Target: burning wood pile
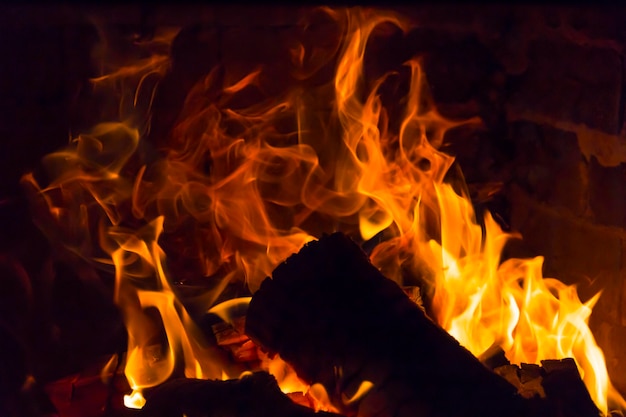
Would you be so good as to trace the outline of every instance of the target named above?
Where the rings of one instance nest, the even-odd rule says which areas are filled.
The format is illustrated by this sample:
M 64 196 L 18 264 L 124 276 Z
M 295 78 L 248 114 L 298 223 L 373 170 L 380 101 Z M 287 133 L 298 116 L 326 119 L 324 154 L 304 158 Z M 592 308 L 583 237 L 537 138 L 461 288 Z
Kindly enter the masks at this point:
M 228 323 L 223 321 L 213 326 L 217 345 L 230 352 L 234 361 L 256 370 L 226 381 L 176 378 L 146 392 L 147 401 L 138 415 L 156 417 L 221 415 L 237 417 L 278 416 L 322 417 L 357 416 L 483 416 L 584 417 L 601 415 L 580 378 L 575 362 L 571 359 L 542 361 L 542 365 L 511 365 L 499 350 L 480 361 L 446 332 L 428 318 L 422 307 L 395 283 L 382 275 L 356 243 L 342 233 L 335 233 L 308 244 L 297 254 L 291 256 L 266 279 L 251 300 L 245 317 L 228 316 Z M 304 392 L 283 393 L 274 376 L 259 369 L 260 355 L 280 355 L 279 364 L 302 380 L 299 386 Z M 82 378 L 72 389 L 80 391 L 80 385 L 93 385 L 99 381 L 97 377 L 91 380 Z M 128 386 L 119 383 L 108 388 L 118 397 Z M 286 375 L 270 368 L 281 380 Z M 60 393 L 48 390 L 54 398 Z
M 95 415 L 110 413 L 151 416 L 310 416 L 573 417 L 606 415 L 624 403 L 609 381 L 604 358 L 587 324 L 596 297 L 582 304 L 575 288 L 541 275 L 542 259 L 503 259 L 502 251 L 510 238 L 488 212 L 477 216 L 455 160 L 441 150 L 448 130 L 481 124 L 477 117 L 455 122 L 441 116 L 429 98 L 419 57 L 399 55 L 398 62 L 383 62 L 387 40 L 410 36 L 412 25 L 396 13 L 365 9 L 335 10 L 323 8 L 305 12 L 302 25 L 269 35 L 275 48 L 257 64 L 254 38 L 242 47 L 248 60 L 240 63 L 236 51 L 188 84 L 175 78 L 180 64 L 169 51 L 186 33 L 168 30 L 135 44 L 143 54 L 139 62 L 123 63 L 94 79 L 94 88 L 113 93 L 120 114 L 72 140 L 70 146 L 45 158 L 46 175 L 26 174 L 22 183 L 29 193 L 35 222 L 65 257 L 76 257 L 113 281 L 111 293 L 122 314 L 128 337 L 126 351 L 113 356 L 94 377 L 58 380 L 46 389 L 60 417 Z M 167 90 L 188 87 L 176 115 L 160 119 Z M 70 406 L 103 379 L 107 385 L 85 396 L 102 400 L 89 412 Z
M 342 415 L 459 416 L 585 416 L 600 415 L 572 363 L 551 361 L 528 372 L 515 371 L 507 366 L 497 368 L 504 378 L 488 369 L 447 333 L 428 318 L 422 309 L 393 282 L 385 278 L 370 262 L 366 254 L 344 234 L 334 234 L 309 244 L 275 270 L 272 279 L 267 279 L 252 299 L 246 319 L 246 333 L 261 346 L 273 354 L 277 353 L 294 368 L 298 376 L 309 384 L 320 383 L 330 395 L 330 402 Z M 172 399 L 165 395 L 147 406 L 150 411 L 177 409 L 178 413 L 202 410 L 210 416 L 219 401 L 207 401 L 213 389 L 219 390 L 214 382 L 203 384 L 194 381 L 192 391 L 199 389 L 207 394 L 189 396 L 184 390 Z M 533 383 L 535 391 L 518 389 L 505 379 L 512 375 Z M 257 374 L 248 378 L 259 380 L 259 392 L 269 388 L 267 377 Z M 171 388 L 174 393 L 186 384 L 179 381 Z M 252 416 L 265 407 L 249 407 Z M 297 414 L 298 407 L 292 407 L 284 415 Z M 256 401 L 263 403 L 264 392 Z

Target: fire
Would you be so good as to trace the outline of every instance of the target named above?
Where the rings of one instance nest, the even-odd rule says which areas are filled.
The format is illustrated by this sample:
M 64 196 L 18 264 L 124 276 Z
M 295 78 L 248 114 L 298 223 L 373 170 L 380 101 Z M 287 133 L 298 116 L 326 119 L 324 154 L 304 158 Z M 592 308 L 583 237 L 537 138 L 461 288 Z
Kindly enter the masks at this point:
M 125 373 L 134 391 L 126 400 L 129 407 L 143 406 L 142 390 L 162 383 L 178 372 L 188 377 L 221 379 L 238 377 L 243 370 L 229 362 L 203 335 L 190 312 L 207 311 L 218 303 L 228 285 L 243 285 L 252 293 L 281 261 L 324 232 L 341 230 L 365 240 L 382 237 L 370 259 L 400 285 L 405 274 L 423 278 L 424 295 L 432 300 L 431 315 L 477 357 L 493 345 L 499 345 L 513 363 L 573 357 L 595 402 L 606 415 L 610 401 L 622 401 L 608 379 L 604 358 L 587 325 L 596 296 L 583 304 L 573 287 L 542 276 L 542 258 L 500 260 L 503 247 L 512 236 L 504 232 L 488 213 L 481 227 L 468 197 L 443 180 L 454 159 L 439 150 L 447 130 L 462 124 L 478 124 L 480 120 L 449 121 L 439 114 L 428 96 L 419 58 L 413 58 L 398 69 L 371 80 L 363 74 L 369 42 L 394 30 L 409 31 L 409 23 L 393 13 L 362 9 L 340 10 L 321 9 L 315 12 L 339 28 L 336 38 L 327 40 L 326 48 L 312 48 L 304 41 L 285 45 L 286 62 L 291 59 L 291 77 L 281 89 L 273 89 L 262 65 L 243 73 L 224 64 L 199 81 L 190 91 L 165 144 L 158 147 L 148 139 L 155 82 L 168 71 L 169 60 L 162 49 L 175 37 L 173 31 L 144 45 L 154 55 L 137 63 L 127 63 L 92 81 L 96 86 L 121 87 L 118 120 L 98 124 L 93 130 L 72 140 L 68 148 L 45 157 L 51 183 L 44 186 L 31 175 L 24 177 L 24 184 L 34 190 L 33 207 L 42 228 L 74 253 L 115 274 L 115 296 L 129 333 Z M 284 390 L 308 390 L 279 359 L 265 359 L 264 367 L 277 376 Z M 401 114 L 392 114 L 383 92 L 386 85 L 409 80 Z M 184 295 L 187 278 L 175 266 L 188 265 L 208 283 L 191 297 Z M 333 81 L 322 85 L 306 81 L 333 63 L 338 53 Z M 306 40 L 306 23 L 299 33 Z

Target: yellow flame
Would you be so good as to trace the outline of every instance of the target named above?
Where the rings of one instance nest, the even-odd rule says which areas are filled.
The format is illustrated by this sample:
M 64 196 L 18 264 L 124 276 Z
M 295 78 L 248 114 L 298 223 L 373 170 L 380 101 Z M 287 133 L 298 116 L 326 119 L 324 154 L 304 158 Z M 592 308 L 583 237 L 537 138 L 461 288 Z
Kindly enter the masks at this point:
M 198 82 L 189 92 L 179 116 L 156 160 L 145 161 L 145 150 L 153 146 L 145 137 L 154 93 L 145 93 L 148 78 L 165 74 L 170 61 L 162 51 L 133 65 L 123 65 L 93 82 L 119 87 L 134 82 L 135 92 L 121 92 L 120 121 L 103 123 L 72 141 L 68 148 L 45 157 L 51 183 L 42 187 L 32 174 L 24 177 L 24 184 L 36 192 L 33 204 L 36 220 L 52 239 L 63 242 L 72 253 L 115 270 L 115 299 L 122 310 L 129 337 L 125 373 L 134 392 L 124 400 L 128 407 L 143 406 L 142 390 L 163 383 L 181 365 L 186 377 L 225 379 L 244 371 L 225 360 L 214 347 L 206 343 L 185 307 L 215 312 L 230 320 L 229 306 L 245 305 L 247 299 L 235 300 L 214 308 L 227 285 L 244 283 L 252 293 L 281 261 L 324 232 L 341 230 L 366 240 L 383 236 L 371 255 L 372 262 L 401 285 L 406 274 L 422 279 L 423 295 L 432 300 L 432 313 L 437 322 L 477 356 L 496 343 L 514 363 L 573 357 L 596 404 L 606 415 L 608 398 L 622 405 L 619 395 L 610 385 L 604 358 L 588 327 L 589 314 L 599 295 L 582 304 L 574 287 L 542 276 L 542 258 L 501 260 L 502 249 L 511 235 L 504 233 L 488 213 L 480 226 L 468 197 L 443 180 L 455 160 L 439 150 L 449 129 L 464 124 L 479 124 L 479 120 L 450 121 L 441 116 L 428 96 L 419 58 L 410 59 L 396 71 L 372 78 L 363 73 L 369 44 L 394 28 L 407 32 L 412 26 L 396 14 L 366 9 L 322 10 L 339 29 L 337 39 L 324 40 L 324 46 L 307 48 L 305 40 L 285 50 L 285 61 L 294 67 L 277 90 L 261 65 L 245 75 L 223 64 Z M 324 397 L 318 386 L 307 387 L 280 358 L 263 358 L 263 366 L 276 376 L 283 391 L 306 391 Z M 188 269 L 212 284 L 191 298 L 183 299 L 176 287 L 185 283 Z M 407 96 L 390 106 L 381 93 L 387 83 L 408 77 Z M 334 78 L 326 84 L 309 83 L 339 52 Z M 259 97 L 252 105 L 241 105 L 249 96 Z M 158 42 L 172 41 L 173 31 Z M 394 115 L 399 101 L 405 109 Z M 301 30 L 305 39 L 308 25 Z
M 159 385 L 172 375 L 178 358 L 182 358 L 184 365 L 184 376 L 191 378 L 218 378 L 224 370 L 204 345 L 202 335 L 178 300 L 165 274 L 163 263 L 165 255 L 157 242 L 163 228 L 163 218 L 159 217 L 138 233 L 140 239 L 134 234 L 112 228 L 108 233 L 120 246 L 111 253 L 116 270 L 115 300 L 122 308 L 128 332 L 128 354 L 125 372 L 131 387 L 135 393 L 140 393 L 142 389 Z M 158 312 L 165 335 L 165 345 L 154 342 L 160 330 L 155 324 L 154 319 L 146 314 L 148 308 L 153 308 Z M 137 289 L 137 280 L 153 287 L 149 290 Z
M 293 393 L 297 392 L 306 393 L 310 388 L 308 384 L 299 379 L 291 366 L 287 363 L 277 354 L 270 358 L 261 352 L 260 351 L 261 369 L 265 370 L 276 377 L 278 383 L 281 390 L 285 393 Z
M 467 220 L 472 213 L 470 205 L 457 204 L 460 198 L 450 187 L 440 186 L 440 195 L 442 234 L 441 243 L 430 240 L 427 247 L 432 251 L 431 264 L 435 289 L 433 308 L 437 315 L 437 321 L 475 355 L 479 356 L 495 343 L 501 347 L 512 363 L 538 363 L 544 359 L 574 357 L 587 388 L 601 410 L 606 413 L 610 384 L 602 351 L 598 347 L 588 326 L 588 320 L 599 293 L 585 303 L 581 303 L 574 286 L 568 286 L 557 280 L 542 277 L 543 258 L 525 259 L 510 259 L 500 264 L 501 252 L 510 235 L 504 233 L 488 213 L 485 218 L 485 233 L 483 239 L 481 227 Z
M 345 394 L 342 394 L 342 400 L 345 405 L 347 405 L 355 403 L 362 399 L 374 386 L 372 382 L 367 380 L 363 380 L 359 385 L 356 392 L 352 396 L 348 398 Z
M 210 308 L 207 313 L 215 314 L 219 317 L 225 322 L 231 324 L 233 323 L 233 315 L 237 313 L 231 310 L 241 309 L 243 307 L 247 307 L 251 300 L 251 297 L 238 297 L 240 298 L 231 299 L 223 302 Z

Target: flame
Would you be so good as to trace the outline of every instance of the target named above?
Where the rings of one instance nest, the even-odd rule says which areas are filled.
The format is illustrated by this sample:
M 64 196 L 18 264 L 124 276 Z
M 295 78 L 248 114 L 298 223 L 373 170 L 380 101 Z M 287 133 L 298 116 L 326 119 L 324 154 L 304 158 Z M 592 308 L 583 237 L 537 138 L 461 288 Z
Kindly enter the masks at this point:
M 133 391 L 125 400 L 128 407 L 143 406 L 142 390 L 160 384 L 179 371 L 187 377 L 224 379 L 239 376 L 244 370 L 232 365 L 203 336 L 189 311 L 208 311 L 219 303 L 227 286 L 244 284 L 251 293 L 288 256 L 324 232 L 342 230 L 365 241 L 381 237 L 370 258 L 388 276 L 402 285 L 404 276 L 422 277 L 423 294 L 431 299 L 431 312 L 437 322 L 477 356 L 498 344 L 513 363 L 573 357 L 596 404 L 606 414 L 608 401 L 624 406 L 609 381 L 604 358 L 587 324 L 598 295 L 583 304 L 573 287 L 542 276 L 542 258 L 501 260 L 502 249 L 512 235 L 504 233 L 488 213 L 480 226 L 468 196 L 444 180 L 455 159 L 439 150 L 449 129 L 465 124 L 480 124 L 479 120 L 450 121 L 441 116 L 429 98 L 419 58 L 410 59 L 397 69 L 373 78 L 365 74 L 368 45 L 393 30 L 410 31 L 410 23 L 394 13 L 365 9 L 332 10 L 324 8 L 316 10 L 337 28 L 336 39 L 331 34 L 323 47 L 309 45 L 307 21 L 284 53 L 291 71 L 281 88 L 274 88 L 263 64 L 246 73 L 224 62 L 192 87 L 165 144 L 158 147 L 150 138 L 151 109 L 158 83 L 170 66 L 165 49 L 176 32 L 159 37 L 147 45 L 154 54 L 139 62 L 123 65 L 94 80 L 94 84 L 122 88 L 118 116 L 73 139 L 67 149 L 51 154 L 44 160 L 51 182 L 43 187 L 31 173 L 22 182 L 32 190 L 35 218 L 52 239 L 61 240 L 69 251 L 115 274 L 115 299 L 123 313 L 129 336 L 125 372 Z M 280 358 L 263 358 L 263 367 L 276 375 L 284 392 L 310 390 L 322 397 L 317 386 L 306 387 Z M 389 102 L 385 88 L 409 80 L 406 98 Z M 207 286 L 196 288 L 193 297 L 182 295 L 191 274 L 204 277 Z M 337 59 L 333 81 L 324 84 L 309 82 Z M 245 304 L 248 297 L 230 303 Z
M 260 354 L 261 364 L 261 369 L 265 370 L 276 377 L 280 388 L 285 393 L 308 393 L 310 386 L 298 378 L 295 372 L 288 363 L 287 363 L 277 354 L 271 357 L 261 352 Z

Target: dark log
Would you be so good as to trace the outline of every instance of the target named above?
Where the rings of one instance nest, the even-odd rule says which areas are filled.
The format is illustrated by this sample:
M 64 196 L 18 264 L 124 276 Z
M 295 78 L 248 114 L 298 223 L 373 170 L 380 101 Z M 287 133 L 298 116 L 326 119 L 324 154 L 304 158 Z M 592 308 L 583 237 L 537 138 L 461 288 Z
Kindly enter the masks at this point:
M 221 322 L 213 325 L 212 329 L 218 345 L 230 353 L 234 361 L 240 363 L 247 363 L 252 364 L 258 362 L 257 347 L 244 332 L 244 326 L 245 316 L 234 320 L 234 326 L 229 323 Z
M 579 417 L 590 416 L 599 416 L 600 412 L 595 405 L 581 378 L 574 360 L 570 358 L 560 360 L 546 360 L 542 361 L 541 376 L 542 374 L 542 385 L 550 404 L 551 408 L 565 416 Z
M 276 352 L 295 369 L 299 377 L 308 383 L 321 383 L 326 389 L 333 404 L 346 415 L 413 417 L 417 416 L 498 417 L 530 415 L 531 402 L 518 395 L 516 388 L 484 366 L 452 337 L 428 318 L 422 309 L 409 299 L 398 285 L 381 274 L 357 244 L 343 234 L 336 233 L 309 244 L 274 270 L 273 279 L 265 279 L 249 306 L 246 322 L 246 332 L 255 343 L 272 353 Z M 352 398 L 363 381 L 372 382 L 373 388 L 359 399 Z
M 601 414 L 591 397 L 579 374 L 575 361 L 569 357 L 562 360 L 547 360 L 541 361 L 541 365 L 523 363 L 519 366 L 510 364 L 497 367 L 493 370 L 516 387 L 522 396 L 529 398 L 534 397 L 540 397 L 545 399 L 542 403 L 542 415 L 577 417 L 596 417 Z
M 124 395 L 129 394 L 131 390 L 123 371 L 123 367 L 116 358 L 113 366 L 111 366 L 111 356 L 99 358 L 79 373 L 73 374 L 46 384 L 43 388 L 55 410 L 55 413 L 43 414 L 40 417 L 137 417 L 138 410 L 126 408 L 123 402 Z
M 341 417 L 336 414 L 325 412 L 316 412 L 311 408 L 295 403 L 286 395 L 281 392 L 274 377 L 264 372 L 256 372 L 237 380 L 217 381 L 190 379 L 180 379 L 172 380 L 146 393 L 147 402 L 140 415 L 148 417 L 178 417 L 184 414 L 188 417 L 207 416 L 242 417 Z

